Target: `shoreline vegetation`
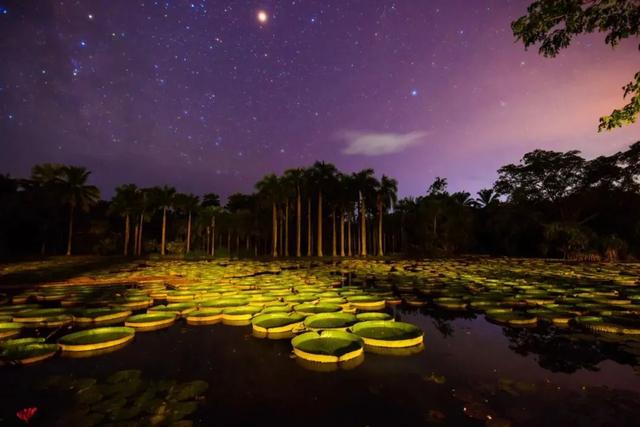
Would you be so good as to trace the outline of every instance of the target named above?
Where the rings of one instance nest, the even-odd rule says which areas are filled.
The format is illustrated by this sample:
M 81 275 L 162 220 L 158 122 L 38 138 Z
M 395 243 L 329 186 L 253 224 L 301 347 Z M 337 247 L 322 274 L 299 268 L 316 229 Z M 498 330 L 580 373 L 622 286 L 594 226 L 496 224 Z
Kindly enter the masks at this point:
M 344 258 L 356 256 L 437 257 L 472 255 L 549 258 L 583 261 L 635 260 L 639 254 L 640 220 L 634 213 L 640 211 L 640 141 L 613 155 L 586 160 L 576 151 L 561 152 L 537 150 L 525 154 L 519 163 L 506 165 L 498 169 L 498 177 L 492 187 L 481 190 L 474 196 L 465 191 L 449 192 L 446 178 L 437 177 L 422 195 L 397 199 L 397 180 L 384 175 L 377 179 L 373 168 L 345 174 L 329 163 L 317 162 L 306 168 L 287 169 L 282 175 L 268 174 L 256 184 L 252 194 L 232 193 L 223 206 L 217 194 L 211 193 L 201 196 L 180 193 L 170 186 L 139 188 L 134 184 L 120 185 L 111 200 L 101 200 L 99 188 L 89 183 L 90 171 L 83 167 L 48 164 L 35 165 L 28 180 L 0 174 L 0 259 L 16 260 L 67 254 L 102 255 L 133 257 L 161 256 L 187 259 L 224 258 Z

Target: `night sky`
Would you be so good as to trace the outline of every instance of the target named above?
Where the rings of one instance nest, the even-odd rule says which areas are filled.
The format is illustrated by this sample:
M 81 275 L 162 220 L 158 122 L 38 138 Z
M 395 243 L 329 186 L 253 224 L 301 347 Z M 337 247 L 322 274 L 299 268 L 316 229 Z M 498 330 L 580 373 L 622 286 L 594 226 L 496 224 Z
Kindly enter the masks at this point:
M 142 186 L 169 184 L 186 193 L 250 191 L 260 176 L 324 159 L 347 171 L 370 167 L 399 179 L 400 195 L 423 194 L 436 175 L 447 177 L 453 190 L 464 188 L 472 192 L 492 184 L 498 166 L 519 160 L 525 152 L 535 148 L 581 150 L 587 157 L 612 153 L 640 138 L 639 125 L 598 135 L 598 117 L 624 105 L 621 87 L 631 80 L 640 63 L 636 39 L 611 50 L 600 35 L 581 37 L 557 59 L 546 59 L 514 42 L 509 23 L 526 12 L 527 0 L 413 0 L 179 1 L 104 0 L 98 1 L 0 0 L 0 172 L 25 178 L 34 162 L 55 162 L 82 165 L 93 171 L 92 180 L 109 197 L 115 186 L 130 181 Z

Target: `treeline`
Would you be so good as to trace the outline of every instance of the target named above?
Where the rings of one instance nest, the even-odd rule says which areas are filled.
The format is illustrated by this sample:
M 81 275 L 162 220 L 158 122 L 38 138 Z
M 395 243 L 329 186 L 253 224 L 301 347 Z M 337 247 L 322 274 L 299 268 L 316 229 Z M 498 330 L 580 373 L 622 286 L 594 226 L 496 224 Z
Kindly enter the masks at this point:
M 635 257 L 639 254 L 640 220 L 640 145 L 640 141 L 622 152 L 587 161 L 577 151 L 561 152 L 537 150 L 526 154 L 519 163 L 503 166 L 493 187 L 479 191 L 474 197 L 468 192 L 448 192 L 446 179 L 437 177 L 423 195 L 397 200 L 397 181 L 384 175 L 377 179 L 372 168 L 349 174 L 338 171 L 333 164 L 318 162 L 307 168 L 288 169 L 280 177 L 270 173 L 257 183 L 253 194 L 232 194 L 222 207 L 218 195 L 211 193 L 200 196 L 179 193 L 172 187 L 139 188 L 133 184 L 120 185 L 111 201 L 101 200 L 98 189 L 88 183 L 90 172 L 80 167 L 48 164 L 34 165 L 29 179 L 17 179 L 0 175 L 0 255 L 4 257 L 82 253 L 115 254 L 142 256 L 154 253 L 195 256 L 380 256 L 391 254 L 444 256 L 465 253 L 518 256 L 537 256 L 597 260 Z

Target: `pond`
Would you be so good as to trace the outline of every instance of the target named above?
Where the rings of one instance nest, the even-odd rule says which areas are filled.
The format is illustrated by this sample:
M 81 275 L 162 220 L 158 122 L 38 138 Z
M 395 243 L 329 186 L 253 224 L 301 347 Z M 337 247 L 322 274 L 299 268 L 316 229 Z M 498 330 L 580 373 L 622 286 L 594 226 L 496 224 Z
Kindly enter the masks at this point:
M 80 307 L 129 307 L 133 315 L 148 311 L 134 304 L 150 299 L 158 314 L 180 310 L 178 319 L 154 330 L 136 329 L 134 338 L 102 353 L 64 351 L 31 366 L 1 366 L 3 384 L 0 416 L 2 425 L 24 425 L 15 414 L 23 408 L 37 407 L 30 425 L 301 425 L 313 426 L 444 425 L 496 426 L 583 425 L 636 425 L 640 409 L 640 339 L 636 339 L 640 306 L 636 282 L 639 265 L 577 265 L 540 261 L 472 259 L 437 261 L 351 261 L 319 263 L 233 261 L 211 262 L 152 261 L 93 271 L 48 287 L 11 288 L 3 311 L 25 319 L 33 308 L 7 309 L 18 304 L 34 304 L 51 309 L 42 316 L 80 318 Z M 294 355 L 291 336 L 306 333 L 322 336 L 307 320 L 314 316 L 335 316 L 335 304 L 343 317 L 384 311 L 397 324 L 410 324 L 404 329 L 389 329 L 390 320 L 375 320 L 367 330 L 381 339 L 404 339 L 412 345 L 390 348 L 367 345 L 345 332 L 322 349 L 323 356 L 332 355 L 339 340 L 347 340 L 344 353 L 355 354 L 350 360 L 319 363 Z M 294 325 L 287 334 L 257 335 L 246 317 L 217 318 L 234 307 L 250 319 L 269 308 L 292 319 L 266 325 Z M 23 327 L 19 337 L 45 337 L 48 344 L 85 327 L 72 322 L 53 326 Z M 205 311 L 211 322 L 197 323 L 187 322 L 195 307 Z M 127 317 L 115 317 L 110 323 L 123 326 Z M 361 318 L 347 329 L 356 332 Z M 303 314 L 287 314 L 297 307 Z M 525 319 L 524 323 L 508 323 L 514 319 Z M 306 343 L 300 349 L 315 351 Z M 352 352 L 362 346 L 363 354 Z

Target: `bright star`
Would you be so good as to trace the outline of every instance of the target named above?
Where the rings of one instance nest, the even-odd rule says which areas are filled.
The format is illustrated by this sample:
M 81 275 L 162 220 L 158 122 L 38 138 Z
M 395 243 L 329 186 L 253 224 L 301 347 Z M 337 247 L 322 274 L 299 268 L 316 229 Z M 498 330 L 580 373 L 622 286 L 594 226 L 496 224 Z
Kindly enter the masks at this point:
M 94 16 L 93 14 L 89 13 L 87 16 L 89 20 L 93 20 Z
M 269 17 L 268 18 L 268 14 L 265 11 L 261 10 L 259 12 L 258 10 L 257 17 L 258 21 L 263 24 L 267 22 Z
M 415 97 L 418 96 L 418 92 L 417 89 L 413 89 L 411 92 L 411 96 Z

